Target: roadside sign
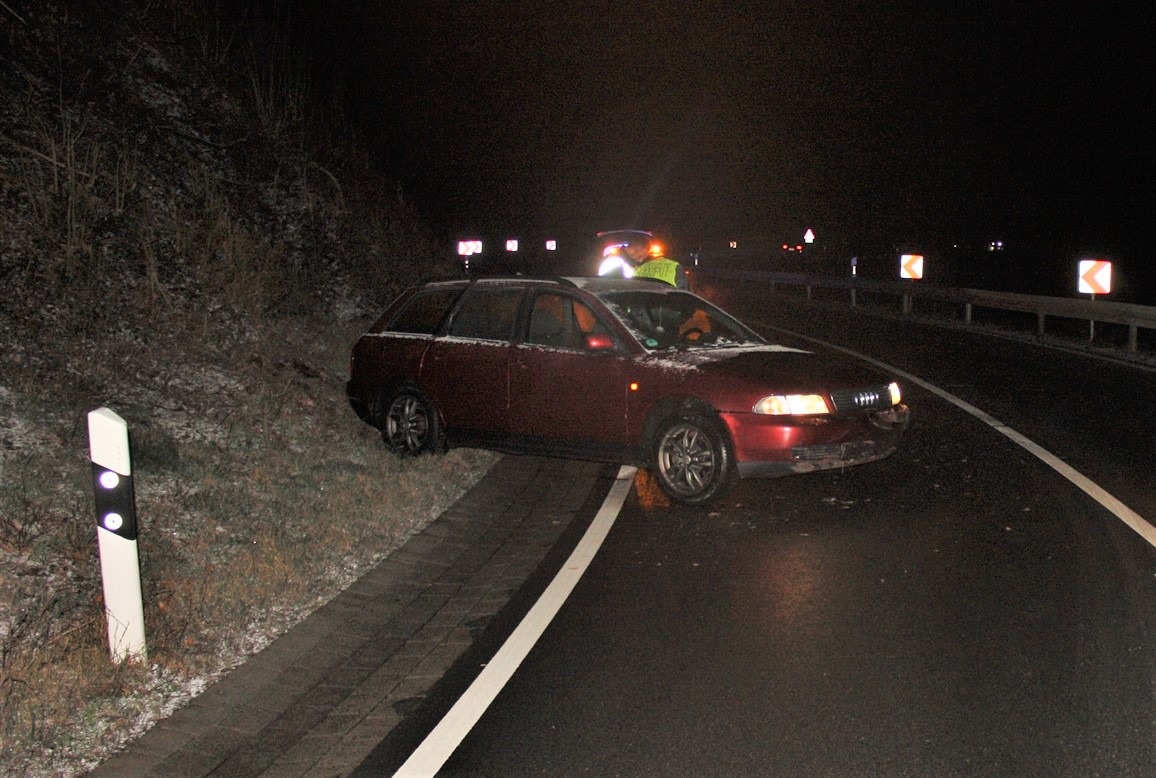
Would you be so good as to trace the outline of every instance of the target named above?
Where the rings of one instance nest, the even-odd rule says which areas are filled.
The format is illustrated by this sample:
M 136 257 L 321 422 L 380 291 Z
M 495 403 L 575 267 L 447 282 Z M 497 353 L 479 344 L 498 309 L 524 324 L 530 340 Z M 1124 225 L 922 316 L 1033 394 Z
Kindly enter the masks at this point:
M 912 279 L 922 279 L 924 270 L 924 256 L 916 254 L 905 254 L 900 256 L 900 274 L 901 278 Z
M 1079 264 L 1078 277 L 1078 292 L 1095 295 L 1109 294 L 1111 290 L 1111 275 L 1112 263 L 1104 260 L 1081 260 Z

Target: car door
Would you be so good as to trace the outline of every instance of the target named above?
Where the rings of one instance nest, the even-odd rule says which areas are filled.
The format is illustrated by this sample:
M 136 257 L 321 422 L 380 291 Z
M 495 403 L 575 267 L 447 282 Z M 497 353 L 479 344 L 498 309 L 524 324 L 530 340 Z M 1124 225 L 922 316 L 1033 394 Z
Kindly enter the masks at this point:
M 613 339 L 611 328 L 580 300 L 566 292 L 538 290 L 529 305 L 527 325 L 520 342 L 512 349 L 510 377 L 510 428 L 518 440 L 525 448 L 556 453 L 618 457 L 625 443 L 628 358 Z
M 500 440 L 508 434 L 509 408 L 509 368 L 511 337 L 523 289 L 519 286 L 494 284 L 480 282 L 468 288 L 452 315 L 445 334 L 435 339 L 426 354 L 422 367 L 421 382 L 442 415 L 448 435 L 459 442 Z

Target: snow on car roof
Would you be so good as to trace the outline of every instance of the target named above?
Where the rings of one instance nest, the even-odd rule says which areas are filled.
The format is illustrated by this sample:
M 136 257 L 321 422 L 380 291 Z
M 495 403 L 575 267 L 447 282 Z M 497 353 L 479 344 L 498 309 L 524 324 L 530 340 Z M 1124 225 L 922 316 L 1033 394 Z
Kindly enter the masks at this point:
M 667 293 L 686 292 L 666 283 L 650 279 L 629 279 L 609 277 L 564 277 L 563 280 L 581 288 L 594 292 L 619 291 L 636 291 L 643 289 L 656 292 Z

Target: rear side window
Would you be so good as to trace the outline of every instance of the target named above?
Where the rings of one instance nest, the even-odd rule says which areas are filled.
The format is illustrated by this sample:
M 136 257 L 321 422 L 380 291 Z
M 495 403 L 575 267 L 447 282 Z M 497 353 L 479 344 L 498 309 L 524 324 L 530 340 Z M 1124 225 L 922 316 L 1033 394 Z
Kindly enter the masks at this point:
M 588 307 L 581 302 L 566 296 L 552 293 L 541 293 L 535 299 L 526 340 L 528 344 L 580 349 L 584 347 L 585 336 L 593 334 L 609 334 L 609 330 Z
M 429 290 L 417 293 L 394 318 L 386 331 L 419 334 L 436 334 L 440 329 L 450 309 L 461 294 L 462 287 Z
M 473 287 L 468 291 L 450 325 L 448 334 L 457 337 L 504 341 L 510 340 L 522 290 L 517 288 L 493 288 Z

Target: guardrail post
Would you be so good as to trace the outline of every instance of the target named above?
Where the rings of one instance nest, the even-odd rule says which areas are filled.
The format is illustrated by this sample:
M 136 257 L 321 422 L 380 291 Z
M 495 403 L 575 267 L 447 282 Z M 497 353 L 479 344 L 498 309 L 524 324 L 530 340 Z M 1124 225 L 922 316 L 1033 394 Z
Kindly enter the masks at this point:
M 1037 312 L 1037 336 L 1042 338 L 1045 333 L 1045 314 L 1042 312 Z
M 1130 353 L 1135 353 L 1138 349 L 1138 328 L 1136 324 L 1130 322 L 1128 333 L 1128 349 Z
M 850 303 L 852 307 L 856 307 L 856 289 L 852 288 L 850 291 Z
M 965 324 L 970 325 L 972 324 L 972 304 L 969 302 L 965 304 Z
M 806 300 L 808 303 L 812 302 L 812 293 L 813 289 L 812 285 L 805 285 L 806 295 Z
M 905 315 L 909 315 L 912 310 L 912 296 L 909 294 L 904 294 L 902 297 L 902 313 Z

